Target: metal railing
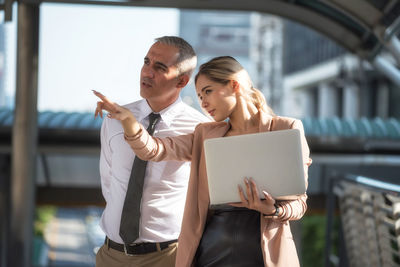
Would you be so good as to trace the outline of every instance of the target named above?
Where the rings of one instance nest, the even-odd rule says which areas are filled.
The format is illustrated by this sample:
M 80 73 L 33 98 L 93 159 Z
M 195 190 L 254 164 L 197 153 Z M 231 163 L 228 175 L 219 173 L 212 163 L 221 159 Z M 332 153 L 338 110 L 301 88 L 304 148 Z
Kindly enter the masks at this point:
M 373 267 L 384 266 L 400 266 L 400 185 L 392 184 L 366 177 L 351 175 L 335 175 L 330 181 L 327 205 L 327 214 L 325 260 L 325 266 L 342 266 L 369 266 Z M 334 228 L 335 207 L 336 201 L 339 205 L 340 217 L 339 230 L 338 253 L 334 254 L 332 240 Z

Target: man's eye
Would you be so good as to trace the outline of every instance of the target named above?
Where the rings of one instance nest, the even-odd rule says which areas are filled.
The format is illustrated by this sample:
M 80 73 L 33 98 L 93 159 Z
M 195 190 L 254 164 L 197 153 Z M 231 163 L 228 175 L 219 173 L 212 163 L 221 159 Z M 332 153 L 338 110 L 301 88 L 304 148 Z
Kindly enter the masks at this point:
M 156 69 L 160 71 L 165 72 L 167 71 L 164 67 L 160 66 L 157 66 Z

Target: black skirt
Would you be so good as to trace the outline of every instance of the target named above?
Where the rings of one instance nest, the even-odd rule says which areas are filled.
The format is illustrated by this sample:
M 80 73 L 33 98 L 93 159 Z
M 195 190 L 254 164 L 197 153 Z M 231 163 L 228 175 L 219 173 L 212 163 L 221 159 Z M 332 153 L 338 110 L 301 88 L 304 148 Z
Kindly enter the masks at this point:
M 235 208 L 230 206 L 211 211 L 201 240 L 195 256 L 195 267 L 222 267 L 226 266 L 233 267 L 253 267 L 264 266 L 261 246 L 260 219 L 260 214 L 259 212 L 243 208 Z

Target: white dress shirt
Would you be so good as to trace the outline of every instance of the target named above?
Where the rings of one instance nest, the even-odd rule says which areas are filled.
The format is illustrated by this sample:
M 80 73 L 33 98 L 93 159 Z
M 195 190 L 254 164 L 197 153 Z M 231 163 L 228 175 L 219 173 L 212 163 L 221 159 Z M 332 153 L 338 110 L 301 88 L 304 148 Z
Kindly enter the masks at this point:
M 177 239 L 180 231 L 190 171 L 190 162 L 166 161 L 162 162 L 148 162 L 145 176 L 141 208 L 140 228 L 139 238 L 134 242 L 162 242 Z M 119 233 L 121 215 L 135 154 L 131 148 L 124 139 L 124 132 L 121 123 L 117 120 L 105 117 L 101 129 L 101 142 L 100 171 L 102 192 L 106 202 L 106 206 L 101 218 L 100 225 L 105 234 L 112 240 L 119 243 L 123 243 Z M 197 123 L 209 121 L 209 119 L 199 112 L 186 104 L 179 98 L 176 102 L 160 112 L 161 119 L 157 124 L 153 136 L 160 137 L 166 137 L 192 133 Z M 149 122 L 148 117 L 152 110 L 145 99 L 124 106 L 132 111 L 137 120 L 147 128 Z

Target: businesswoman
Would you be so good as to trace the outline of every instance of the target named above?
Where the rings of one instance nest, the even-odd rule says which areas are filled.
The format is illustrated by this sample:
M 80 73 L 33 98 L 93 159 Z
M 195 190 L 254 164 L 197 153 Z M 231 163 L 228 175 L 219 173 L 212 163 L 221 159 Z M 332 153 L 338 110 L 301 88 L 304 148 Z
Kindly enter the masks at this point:
M 176 261 L 177 267 L 200 266 L 300 266 L 289 224 L 289 220 L 299 220 L 305 212 L 307 195 L 303 194 L 292 200 L 281 201 L 273 199 L 267 192 L 263 192 L 263 201 L 256 191 L 257 186 L 251 178 L 245 178 L 246 188 L 237 188 L 241 199 L 241 203 L 232 203 L 214 210 L 210 208 L 209 196 L 203 145 L 204 140 L 211 138 L 289 129 L 299 129 L 301 133 L 302 150 L 306 183 L 308 170 L 311 160 L 301 121 L 291 118 L 275 116 L 268 106 L 261 92 L 254 88 L 247 72 L 234 58 L 227 56 L 214 58 L 201 66 L 195 78 L 196 92 L 203 110 L 211 116 L 215 122 L 199 124 L 192 134 L 160 139 L 150 136 L 142 125 L 138 123 L 130 111 L 112 102 L 98 92 L 93 92 L 100 98 L 94 115 L 102 114 L 102 110 L 109 111 L 108 116 L 121 121 L 125 132 L 125 138 L 137 155 L 144 160 L 159 161 L 172 160 L 191 161 L 191 171 Z M 268 177 L 273 180 L 280 177 Z M 230 166 L 221 166 L 222 169 Z

